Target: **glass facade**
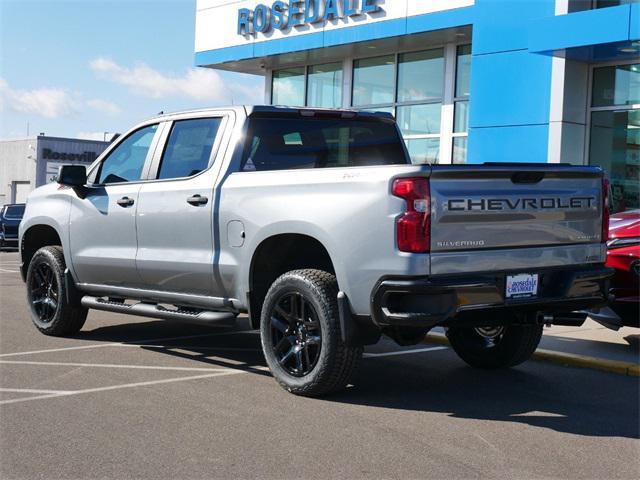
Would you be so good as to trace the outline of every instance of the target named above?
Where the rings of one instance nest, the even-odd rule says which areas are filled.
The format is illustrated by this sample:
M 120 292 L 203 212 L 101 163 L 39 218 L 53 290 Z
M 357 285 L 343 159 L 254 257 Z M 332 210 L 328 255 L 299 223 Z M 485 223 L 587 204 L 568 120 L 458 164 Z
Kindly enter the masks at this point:
M 594 67 L 593 72 L 589 158 L 591 164 L 600 166 L 607 172 L 611 184 L 610 207 L 613 212 L 640 208 L 640 64 Z
M 310 66 L 308 70 L 307 87 L 307 100 L 306 105 L 315 107 L 332 108 L 340 108 L 342 105 L 342 67 L 341 63 L 332 63 L 328 64 Z
M 342 107 L 343 73 L 341 62 L 333 63 L 275 70 L 272 75 L 271 103 L 275 105 L 302 106 L 308 106 L 324 108 L 338 108 Z
M 279 70 L 273 72 L 272 87 L 272 103 L 275 105 L 283 105 L 300 106 L 305 104 L 305 67 L 297 67 Z
M 443 48 L 356 60 L 354 62 L 352 106 L 369 110 L 388 111 L 395 115 L 413 162 L 418 163 L 438 163 L 440 156 L 440 141 L 442 126 L 442 110 L 444 95 L 445 71 L 445 57 Z
M 640 103 L 640 64 L 626 65 L 594 68 L 593 78 L 592 107 L 599 107 L 615 105 L 631 105 Z
M 598 8 L 604 8 L 608 7 L 624 5 L 634 3 L 638 3 L 640 0 L 595 0 L 595 7 Z
M 351 107 L 363 110 L 388 112 L 395 116 L 414 163 L 466 163 L 471 61 L 471 45 L 449 46 L 413 52 L 408 52 L 356 59 L 352 62 Z M 315 107 L 338 108 L 349 104 L 343 99 L 344 83 L 343 62 L 336 62 L 274 71 L 272 78 L 272 103 L 278 105 L 305 105 Z
M 444 58 L 442 49 L 437 49 L 428 51 L 399 54 L 398 73 L 398 102 L 408 102 L 432 99 L 440 99 L 443 97 L 444 85 Z
M 456 58 L 456 78 L 454 108 L 454 120 L 453 137 L 452 164 L 464 164 L 467 160 L 467 148 L 470 87 L 471 69 L 471 44 L 457 47 Z
M 353 84 L 353 90 L 352 105 L 357 107 L 389 104 L 393 103 L 395 98 L 395 55 L 389 55 L 387 56 L 358 60 L 354 61 Z

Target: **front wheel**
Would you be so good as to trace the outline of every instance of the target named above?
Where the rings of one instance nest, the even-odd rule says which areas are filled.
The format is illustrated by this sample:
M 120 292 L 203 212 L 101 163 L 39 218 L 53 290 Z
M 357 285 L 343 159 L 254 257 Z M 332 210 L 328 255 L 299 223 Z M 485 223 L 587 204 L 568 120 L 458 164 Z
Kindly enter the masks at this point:
M 452 347 L 459 357 L 471 366 L 486 369 L 493 369 L 511 367 L 522 363 L 530 358 L 535 351 L 541 339 L 543 325 L 505 325 L 504 326 L 482 327 L 450 327 L 447 336 Z
M 81 329 L 85 322 L 88 311 L 84 308 L 72 305 L 67 301 L 65 284 L 64 280 L 65 262 L 62 248 L 58 246 L 48 246 L 40 249 L 34 254 L 29 265 L 26 278 L 27 298 L 31 312 L 32 321 L 38 330 L 46 335 L 57 336 L 66 336 L 75 334 Z
M 273 375 L 280 385 L 291 393 L 307 396 L 318 396 L 338 390 L 347 385 L 357 367 L 362 356 L 363 347 L 349 347 L 342 342 L 338 313 L 337 296 L 338 290 L 335 276 L 320 270 L 307 269 L 288 272 L 279 277 L 270 288 L 263 304 L 261 318 L 261 342 L 266 361 Z

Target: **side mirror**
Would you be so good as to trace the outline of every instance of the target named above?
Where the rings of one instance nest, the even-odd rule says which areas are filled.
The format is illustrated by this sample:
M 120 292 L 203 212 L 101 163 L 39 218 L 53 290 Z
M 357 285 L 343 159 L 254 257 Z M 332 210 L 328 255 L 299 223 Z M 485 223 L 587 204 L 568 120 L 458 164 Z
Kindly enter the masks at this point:
M 77 187 L 86 185 L 87 181 L 86 167 L 83 165 L 64 165 L 59 168 L 57 179 L 58 183 L 66 186 Z

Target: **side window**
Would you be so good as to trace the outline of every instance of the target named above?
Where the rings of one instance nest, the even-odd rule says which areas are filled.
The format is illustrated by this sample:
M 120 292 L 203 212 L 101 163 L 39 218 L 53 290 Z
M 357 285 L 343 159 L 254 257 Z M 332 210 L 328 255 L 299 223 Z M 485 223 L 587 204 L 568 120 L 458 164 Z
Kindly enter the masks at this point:
M 182 120 L 174 122 L 161 162 L 157 178 L 164 179 L 187 177 L 194 175 L 204 170 L 208 167 L 212 149 L 222 118 L 201 118 L 200 119 Z
M 156 124 L 139 129 L 130 135 L 115 148 L 101 164 L 97 183 L 102 184 L 135 181 L 140 179 L 146 158 L 152 141 L 158 126 Z

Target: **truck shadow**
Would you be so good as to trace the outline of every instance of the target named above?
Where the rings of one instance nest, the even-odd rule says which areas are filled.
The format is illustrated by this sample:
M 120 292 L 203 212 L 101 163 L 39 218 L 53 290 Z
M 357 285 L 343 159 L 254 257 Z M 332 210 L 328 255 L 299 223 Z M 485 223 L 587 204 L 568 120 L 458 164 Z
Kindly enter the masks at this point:
M 297 398 L 291 401 L 331 402 L 377 408 L 424 412 L 444 413 L 453 418 L 516 423 L 584 436 L 640 438 L 640 391 L 637 378 L 567 367 L 532 361 L 511 370 L 483 371 L 468 367 L 449 349 L 439 351 L 389 357 L 365 358 L 351 386 L 344 391 L 317 400 Z M 241 321 L 236 329 L 223 329 L 175 324 L 162 321 L 107 326 L 79 333 L 78 340 L 116 342 L 138 345 L 144 350 L 206 365 L 245 370 L 258 375 L 269 375 L 260 347 L 259 334 L 249 331 L 248 323 Z M 167 337 L 194 337 L 163 341 Z M 274 395 L 281 393 L 274 381 Z M 161 339 L 149 341 L 143 339 Z
M 530 361 L 514 369 L 495 371 L 484 371 L 468 367 L 449 350 L 441 352 L 440 360 L 430 362 L 430 357 L 424 355 L 418 365 L 418 354 L 412 362 L 390 362 L 386 359 L 376 359 L 364 364 L 356 380 L 356 387 L 337 394 L 331 398 L 332 401 L 386 408 L 445 413 L 454 418 L 510 422 L 551 429 L 558 432 L 595 437 L 617 437 L 640 438 L 639 416 L 640 394 L 636 378 L 566 367 L 535 361 Z

